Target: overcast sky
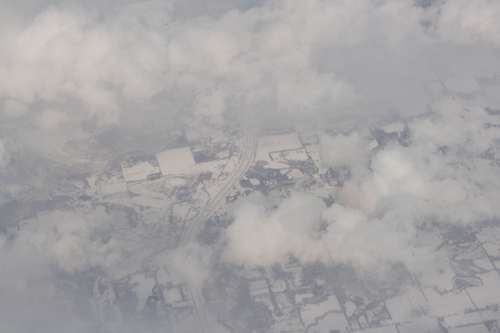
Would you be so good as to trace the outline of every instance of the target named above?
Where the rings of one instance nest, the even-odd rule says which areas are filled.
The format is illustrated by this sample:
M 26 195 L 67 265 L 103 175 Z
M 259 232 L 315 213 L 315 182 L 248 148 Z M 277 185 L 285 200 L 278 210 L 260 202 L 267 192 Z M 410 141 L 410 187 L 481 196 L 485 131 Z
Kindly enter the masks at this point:
M 67 1 L 0 1 L 0 122 L 7 124 L 0 131 L 0 175 L 15 167 L 15 158 L 32 151 L 43 155 L 57 149 L 61 141 L 92 136 L 113 127 L 135 126 L 145 119 L 161 115 L 173 123 L 179 114 L 188 114 L 218 125 L 225 115 L 239 111 L 256 120 L 266 114 L 298 121 L 308 118 L 333 118 L 340 115 L 376 120 L 394 111 L 405 117 L 431 111 L 431 115 L 408 124 L 411 139 L 407 145 L 391 144 L 370 152 L 367 139 L 356 133 L 321 138 L 321 163 L 326 168 L 349 168 L 352 177 L 331 195 L 336 202 L 328 208 L 322 199 L 299 189 L 272 208 L 259 192 L 238 201 L 232 211 L 234 222 L 223 235 L 228 239 L 220 260 L 250 267 L 270 266 L 292 255 L 304 263 L 320 261 L 328 265 L 347 263 L 363 271 L 384 263 L 402 262 L 415 274 L 429 260 L 436 260 L 430 249 L 420 246 L 416 240 L 417 229 L 431 221 L 444 225 L 470 225 L 479 221 L 499 219 L 500 177 L 497 166 L 473 162 L 497 149 L 500 137 L 497 117 L 484 109 L 500 109 L 500 99 L 491 91 L 470 101 L 451 96 L 438 101 L 421 89 L 427 83 L 500 75 L 500 2 L 485 0 L 401 0 L 265 1 L 235 0 L 121 1 L 115 0 Z M 35 235 L 25 235 L 12 241 L 0 234 L 0 332 L 14 332 L 19 322 L 33 315 L 26 305 L 33 301 L 41 311 L 36 322 L 27 321 L 21 328 L 23 332 L 66 332 L 69 324 L 76 333 L 79 325 L 63 316 L 65 300 L 55 291 L 59 274 L 77 274 L 95 265 L 112 272 L 123 257 L 123 244 L 97 242 L 88 238 L 94 226 L 82 217 L 64 213 Z M 202 285 L 210 270 L 211 254 L 193 243 L 169 256 L 171 264 L 195 284 Z M 7 203 L 17 189 L 13 186 L 3 190 L 1 204 Z M 449 155 L 457 158 L 459 163 L 451 164 Z

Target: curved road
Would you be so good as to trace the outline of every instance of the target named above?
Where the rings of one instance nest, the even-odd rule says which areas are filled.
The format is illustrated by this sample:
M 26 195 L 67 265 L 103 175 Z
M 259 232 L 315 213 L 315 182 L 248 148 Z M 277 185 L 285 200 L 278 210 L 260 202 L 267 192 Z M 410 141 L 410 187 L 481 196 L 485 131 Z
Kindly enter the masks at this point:
M 225 198 L 232 188 L 241 178 L 254 160 L 257 143 L 254 129 L 248 119 L 241 115 L 241 118 L 244 123 L 245 141 L 245 146 L 238 167 L 228 179 L 220 191 L 204 208 L 193 222 L 185 240 L 185 244 L 196 241 L 198 235 L 205 221 L 219 205 L 225 203 Z M 188 284 L 188 288 L 193 302 L 194 311 L 199 323 L 200 333 L 211 332 L 207 317 L 201 292 L 195 287 Z
M 228 178 L 226 183 L 217 195 L 205 207 L 199 214 L 191 227 L 185 240 L 185 244 L 195 241 L 205 221 L 224 199 L 234 185 L 239 181 L 253 161 L 255 155 L 256 145 L 256 139 L 254 130 L 247 119 L 244 130 L 245 134 L 245 146 L 240 163 L 230 178 Z

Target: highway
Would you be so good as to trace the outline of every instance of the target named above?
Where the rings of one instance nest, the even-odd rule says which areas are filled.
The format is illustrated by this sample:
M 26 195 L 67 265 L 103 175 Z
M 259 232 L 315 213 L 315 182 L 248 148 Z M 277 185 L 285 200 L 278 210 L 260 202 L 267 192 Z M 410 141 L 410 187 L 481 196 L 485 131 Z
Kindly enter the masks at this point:
M 195 241 L 205 221 L 218 206 L 225 203 L 224 200 L 231 189 L 242 177 L 252 163 L 255 156 L 256 146 L 256 139 L 254 130 L 248 121 L 244 130 L 245 134 L 245 145 L 240 163 L 234 173 L 226 181 L 226 183 L 220 191 L 205 207 L 194 220 L 192 225 L 185 240 L 185 244 Z
M 240 115 L 244 124 L 245 140 L 245 146 L 238 166 L 236 170 L 228 179 L 220 191 L 205 207 L 199 214 L 193 222 L 191 227 L 185 239 L 185 244 L 196 241 L 198 235 L 206 220 L 221 204 L 225 204 L 225 199 L 232 188 L 241 179 L 252 163 L 255 157 L 255 153 L 257 146 L 257 141 L 254 128 L 248 119 L 244 118 L 246 116 Z M 199 323 L 200 333 L 212 333 L 205 311 L 204 301 L 200 290 L 197 288 L 188 284 L 188 288 L 193 301 L 194 313 Z

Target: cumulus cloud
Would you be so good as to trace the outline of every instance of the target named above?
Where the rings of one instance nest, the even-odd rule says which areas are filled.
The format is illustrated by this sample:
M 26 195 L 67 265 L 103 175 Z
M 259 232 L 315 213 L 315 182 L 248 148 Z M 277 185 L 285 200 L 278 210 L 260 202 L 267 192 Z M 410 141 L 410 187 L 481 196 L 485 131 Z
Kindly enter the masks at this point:
M 197 288 L 202 289 L 204 282 L 210 277 L 210 269 L 213 262 L 212 255 L 212 251 L 197 244 L 193 243 L 189 243 L 174 250 L 169 253 L 166 258 L 161 260 L 165 260 L 169 271 L 172 275 L 172 278 L 178 281 L 185 281 Z
M 499 212 L 494 203 L 500 194 L 497 190 L 498 169 L 487 160 L 480 159 L 493 149 L 500 134 L 497 127 L 487 125 L 496 119 L 480 107 L 465 108 L 453 101 L 446 101 L 434 106 L 435 112 L 431 118 L 409 123 L 412 141 L 409 147 L 404 147 L 397 144 L 388 145 L 371 157 L 370 168 L 354 170 L 353 176 L 338 193 L 338 197 L 345 203 L 353 207 L 360 208 L 368 214 L 380 214 L 380 203 L 396 196 L 411 196 L 413 202 L 418 203 L 428 215 L 449 223 L 469 223 L 475 220 L 483 220 L 499 216 Z M 363 196 L 359 193 L 370 194 Z
M 305 261 L 314 261 L 321 257 L 325 252 L 322 248 L 322 244 L 317 241 L 321 226 L 321 213 L 326 207 L 322 200 L 314 196 L 297 192 L 292 194 L 290 198 L 284 201 L 277 210 L 266 211 L 265 197 L 257 193 L 244 200 L 235 210 L 235 220 L 228 228 L 226 233 L 229 241 L 226 251 L 226 260 L 244 265 L 255 266 L 268 266 L 285 259 L 291 254 Z
M 56 128 L 62 124 L 69 121 L 69 118 L 67 114 L 63 111 L 51 109 L 49 109 L 42 112 L 39 122 L 41 127 L 44 129 L 51 129 Z
M 291 255 L 304 263 L 320 261 L 326 264 L 341 263 L 351 264 L 363 270 L 374 268 L 378 264 L 390 262 L 402 262 L 415 271 L 420 267 L 420 262 L 427 260 L 426 250 L 414 247 L 415 230 L 410 226 L 403 230 L 393 221 L 386 221 L 370 218 L 360 210 L 336 204 L 328 208 L 321 199 L 311 195 L 296 192 L 282 202 L 276 210 L 265 210 L 265 198 L 259 194 L 244 199 L 235 211 L 235 220 L 228 228 L 226 234 L 228 242 L 224 256 L 224 260 L 249 267 L 267 267 L 286 261 Z
M 484 0 L 476 1 L 472 2 L 464 0 L 458 1 L 444 1 L 440 4 L 437 25 L 437 30 L 443 39 L 466 44 L 475 42 L 481 40 L 494 43 L 496 46 L 500 46 L 500 26 L 497 21 L 500 17 L 500 3 Z
M 8 153 L 7 153 L 4 142 L 2 141 L 0 141 L 0 167 L 2 168 L 9 164 L 9 160 Z
M 125 257 L 123 253 L 124 245 L 119 243 L 112 237 L 104 243 L 99 232 L 101 226 L 96 226 L 94 221 L 87 220 L 72 211 L 56 211 L 46 215 L 42 214 L 39 217 L 41 223 L 37 226 L 25 227 L 12 239 L 8 239 L 5 234 L 0 234 L 0 264 L 2 268 L 2 274 L 0 278 L 0 332 L 88 332 L 88 325 L 81 320 L 77 303 L 85 304 L 87 295 L 81 295 L 73 282 L 82 278 L 93 269 L 97 269 L 107 276 L 113 276 Z
M 497 119 L 482 108 L 465 108 L 454 100 L 446 100 L 433 106 L 434 113 L 428 118 L 409 123 L 411 142 L 407 147 L 396 142 L 387 144 L 373 153 L 367 149 L 367 142 L 357 134 L 323 138 L 321 153 L 325 166 L 349 168 L 350 176 L 341 187 L 334 189 L 332 194 L 336 202 L 329 208 L 318 198 L 307 194 L 295 193 L 285 200 L 275 209 L 266 208 L 265 199 L 259 195 L 243 199 L 234 213 L 235 219 L 227 230 L 226 260 L 252 266 L 269 266 L 283 261 L 291 255 L 304 262 L 320 260 L 325 263 L 350 263 L 357 267 L 366 269 L 385 262 L 402 262 L 411 270 L 417 272 L 425 261 L 431 259 L 430 250 L 417 245 L 417 229 L 436 223 L 443 225 L 463 225 L 500 218 L 500 210 L 496 204 L 500 196 L 499 172 L 497 166 L 483 156 L 493 148 L 500 138 L 498 127 L 486 125 Z
M 4 102 L 3 108 L 3 112 L 6 116 L 13 117 L 18 117 L 24 115 L 30 111 L 26 105 L 26 104 L 17 101 L 15 100 L 9 99 Z
M 93 10 L 71 5 L 49 6 L 35 17 L 28 25 L 20 28 L 12 35 L 5 38 L 5 51 L 2 61 L 5 65 L 1 69 L 0 95 L 4 98 L 12 98 L 16 100 L 17 110 L 26 108 L 36 102 L 55 103 L 63 103 L 75 98 L 81 104 L 80 108 L 89 112 L 90 116 L 97 116 L 101 124 L 117 123 L 122 100 L 140 102 L 149 99 L 162 89 L 161 81 L 164 74 L 164 41 L 159 42 L 161 30 L 167 19 L 164 13 L 154 6 L 145 4 L 139 8 L 133 6 L 124 8 L 114 15 L 109 15 L 102 20 Z M 11 115 L 22 114 L 11 106 L 6 111 Z
M 113 238 L 104 244 L 100 237 L 95 237 L 93 228 L 86 219 L 79 215 L 72 212 L 56 211 L 44 218 L 38 229 L 28 229 L 22 230 L 17 238 L 12 241 L 23 246 L 31 246 L 43 256 L 45 262 L 49 264 L 58 271 L 70 274 L 79 273 L 94 267 L 99 266 L 105 270 L 115 266 L 120 261 L 121 257 L 120 249 L 116 247 L 116 242 Z
M 328 136 L 323 137 L 321 141 L 320 151 L 322 158 L 322 163 L 329 167 L 352 167 L 357 165 L 366 163 L 369 152 L 367 141 L 361 137 L 360 133 L 354 132 L 346 137 L 342 134 L 338 134 L 334 139 Z
M 404 225 L 404 221 L 392 220 L 384 217 L 380 220 L 376 218 L 370 218 L 359 210 L 337 204 L 335 204 L 323 213 L 323 217 L 329 224 L 322 240 L 326 245 L 330 261 L 326 263 L 347 263 L 363 269 L 372 269 L 377 265 L 398 262 L 404 263 L 410 271 L 417 272 L 422 268 L 422 263 L 431 258 L 427 255 L 428 249 L 421 249 L 415 245 L 415 231 L 412 225 Z
M 287 112 L 309 112 L 347 106 L 355 100 L 356 90 L 365 95 L 364 80 L 341 69 L 342 61 L 334 59 L 343 57 L 343 52 L 332 52 L 332 47 L 347 49 L 360 47 L 377 50 L 387 48 L 386 56 L 409 45 L 422 48 L 430 42 L 419 22 L 425 14 L 423 8 L 411 5 L 411 1 L 386 1 L 379 4 L 362 0 L 354 2 L 273 2 L 244 11 L 233 10 L 216 17 L 196 17 L 178 22 L 171 15 L 172 5 L 152 1 L 125 4 L 107 12 L 101 12 L 94 7 L 61 4 L 49 6 L 39 13 L 30 21 L 12 25 L 10 32 L 1 35 L 5 51 L 2 57 L 0 96 L 7 102 L 3 112 L 14 117 L 24 114 L 37 102 L 61 104 L 70 101 L 77 101 L 80 109 L 103 124 L 118 123 L 121 111 L 130 103 L 142 109 L 148 109 L 154 97 L 166 94 L 170 100 L 184 95 L 183 104 L 188 110 L 201 115 L 219 117 L 227 110 L 227 105 L 255 105 L 266 100 L 266 105 Z M 446 27 L 453 25 L 445 20 L 440 24 Z M 361 56 L 355 50 L 347 54 Z
M 241 110 L 258 120 L 270 114 L 283 113 L 287 119 L 314 116 L 356 115 L 368 121 L 393 110 L 404 116 L 423 112 L 436 97 L 422 91 L 421 84 L 459 78 L 478 73 L 494 81 L 500 70 L 497 54 L 500 46 L 500 4 L 486 0 L 426 1 L 424 6 L 413 0 L 292 1 L 180 1 L 87 1 L 83 3 L 38 0 L 0 3 L 0 171 L 12 164 L 15 148 L 34 141 L 53 150 L 56 135 L 71 137 L 82 122 L 104 127 L 124 123 L 126 119 L 146 118 L 151 113 L 163 113 L 171 123 L 177 113 L 188 113 L 217 122 L 227 113 Z M 432 222 L 462 225 L 499 217 L 499 170 L 481 158 L 495 153 L 500 139 L 496 120 L 482 106 L 465 106 L 452 98 L 433 105 L 429 118 L 408 123 L 409 144 L 388 143 L 371 152 L 364 137 L 354 132 L 321 139 L 321 163 L 327 167 L 349 169 L 349 178 L 330 193 L 335 201 L 331 207 L 310 194 L 294 193 L 273 209 L 262 195 L 254 194 L 240 201 L 234 211 L 234 222 L 228 229 L 224 260 L 252 266 L 267 266 L 293 256 L 304 262 L 349 263 L 366 268 L 381 261 L 399 261 L 416 268 L 427 252 L 414 244 L 418 227 Z M 113 237 L 107 243 L 95 236 L 94 226 L 77 214 L 58 212 L 43 230 L 23 232 L 16 240 L 0 239 L 0 260 L 2 269 L 0 292 L 12 291 L 8 299 L 22 299 L 26 305 L 34 291 L 48 290 L 39 297 L 53 299 L 54 272 L 72 275 L 98 266 L 111 272 L 124 257 Z M 204 249 L 192 244 L 173 252 L 168 263 L 179 276 L 199 286 L 208 275 L 212 256 Z M 458 64 L 461 72 L 455 75 L 446 69 L 449 63 Z M 1 309 L 9 309 L 4 296 L 0 298 Z
M 0 139 L 0 171 L 6 167 L 11 163 L 12 158 L 14 154 L 14 144 L 9 140 L 4 140 Z
M 91 2 L 87 5 L 59 4 L 41 6 L 38 13 L 19 18 L 21 10 L 6 7 L 6 12 L 12 12 L 0 35 L 5 52 L 1 55 L 0 97 L 4 102 L 3 113 L 12 117 L 26 115 L 29 110 L 36 111 L 40 103 L 50 104 L 52 109 L 70 106 L 75 120 L 94 118 L 102 125 L 119 123 L 122 112 L 172 112 L 185 111 L 217 120 L 230 109 L 252 106 L 293 114 L 309 114 L 316 112 L 342 112 L 375 113 L 377 108 L 367 106 L 386 99 L 400 107 L 400 102 L 416 103 L 414 92 L 420 78 L 425 75 L 426 60 L 422 55 L 435 45 L 444 42 L 474 43 L 477 39 L 496 45 L 498 5 L 487 1 L 437 2 L 430 6 L 415 6 L 411 0 L 374 2 L 366 0 L 325 2 L 316 0 L 305 3 L 300 1 L 270 2 L 260 5 L 251 5 L 245 1 L 207 6 L 218 11 L 218 15 L 177 17 L 185 6 L 177 2 L 165 3 L 156 1 L 128 2 L 110 8 Z

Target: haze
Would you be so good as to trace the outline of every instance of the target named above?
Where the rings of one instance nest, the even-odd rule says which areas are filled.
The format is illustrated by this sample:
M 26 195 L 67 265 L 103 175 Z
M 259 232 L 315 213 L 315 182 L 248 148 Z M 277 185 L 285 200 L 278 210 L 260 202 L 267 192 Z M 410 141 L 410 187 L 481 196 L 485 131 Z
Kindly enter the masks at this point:
M 37 0 L 0 3 L 0 332 L 116 332 L 391 332 L 498 332 L 500 293 L 500 2 L 487 0 L 205 1 L 59 1 Z

